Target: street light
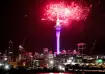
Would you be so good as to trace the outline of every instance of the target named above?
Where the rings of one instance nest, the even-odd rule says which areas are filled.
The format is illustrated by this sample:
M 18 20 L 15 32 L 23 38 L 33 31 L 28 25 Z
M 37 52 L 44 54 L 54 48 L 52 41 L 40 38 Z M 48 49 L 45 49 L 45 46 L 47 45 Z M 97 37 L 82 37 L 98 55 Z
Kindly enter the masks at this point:
M 9 70 L 10 69 L 10 65 L 5 65 L 4 68 L 5 70 Z
M 52 66 L 54 64 L 54 60 L 50 60 L 49 62 Z
M 64 71 L 65 71 L 65 67 L 61 65 L 59 65 L 58 68 L 59 70 Z

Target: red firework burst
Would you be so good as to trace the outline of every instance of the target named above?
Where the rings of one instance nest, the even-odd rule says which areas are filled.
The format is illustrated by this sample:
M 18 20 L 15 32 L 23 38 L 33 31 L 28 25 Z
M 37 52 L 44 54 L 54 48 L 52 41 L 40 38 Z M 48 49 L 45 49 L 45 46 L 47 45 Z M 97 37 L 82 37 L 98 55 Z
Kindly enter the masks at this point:
M 63 2 L 59 2 L 61 3 L 51 4 L 47 5 L 46 8 L 45 12 L 47 12 L 43 15 L 46 15 L 49 20 L 56 21 L 59 19 L 60 22 L 67 23 L 70 18 L 70 22 L 72 20 L 76 20 L 77 21 L 86 19 L 90 11 L 90 8 L 92 7 L 88 7 L 81 5 L 83 4 L 72 2 L 70 3 L 72 4 L 67 4 Z

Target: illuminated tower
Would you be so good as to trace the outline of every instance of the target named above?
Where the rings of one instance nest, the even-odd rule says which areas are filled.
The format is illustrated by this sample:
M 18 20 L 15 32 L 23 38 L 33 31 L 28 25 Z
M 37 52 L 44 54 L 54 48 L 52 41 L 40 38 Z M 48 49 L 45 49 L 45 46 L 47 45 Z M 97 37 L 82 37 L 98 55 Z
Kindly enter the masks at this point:
M 57 54 L 60 54 L 60 33 L 63 26 L 64 25 L 69 23 L 69 19 L 72 23 L 73 20 L 79 21 L 80 20 L 86 20 L 87 17 L 89 12 L 90 12 L 90 7 L 91 9 L 92 5 L 89 7 L 83 5 L 79 3 L 71 2 L 71 4 L 67 4 L 66 2 L 60 2 L 58 3 L 51 3 L 46 6 L 44 16 L 46 16 L 48 20 L 50 20 L 56 22 L 56 27 L 55 25 L 56 33 L 56 50 Z M 47 19 L 43 19 L 41 20 L 45 20 Z
M 61 28 L 62 28 L 60 24 L 60 22 L 57 18 L 55 29 L 56 27 L 56 46 L 57 54 L 61 53 L 60 52 L 60 36 Z

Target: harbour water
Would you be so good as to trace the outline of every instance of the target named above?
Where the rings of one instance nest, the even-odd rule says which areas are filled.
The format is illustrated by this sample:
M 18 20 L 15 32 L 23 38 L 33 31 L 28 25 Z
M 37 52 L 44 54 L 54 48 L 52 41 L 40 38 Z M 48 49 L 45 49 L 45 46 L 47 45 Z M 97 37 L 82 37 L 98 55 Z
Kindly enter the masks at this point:
M 92 73 L 97 74 L 102 74 L 100 73 L 105 74 L 102 72 L 96 72 L 98 73 L 94 72 L 70 72 L 68 73 L 35 73 L 38 74 L 94 74 Z
M 35 73 L 38 74 L 77 74 L 75 73 Z
M 39 74 L 76 74 L 74 73 L 36 73 Z

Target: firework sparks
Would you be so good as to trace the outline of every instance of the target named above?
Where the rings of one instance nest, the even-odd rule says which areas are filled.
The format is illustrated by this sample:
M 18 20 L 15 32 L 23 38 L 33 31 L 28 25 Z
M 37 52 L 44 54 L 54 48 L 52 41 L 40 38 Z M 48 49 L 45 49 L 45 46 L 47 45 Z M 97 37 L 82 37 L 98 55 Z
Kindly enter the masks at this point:
M 49 4 L 46 9 L 46 14 L 44 14 L 48 16 L 48 19 L 53 20 L 57 20 L 59 17 L 60 20 L 64 20 L 68 18 L 69 16 L 70 11 L 69 8 L 65 3 L 61 2 L 62 3 L 54 4 Z
M 90 7 L 86 7 L 81 5 L 82 4 L 79 4 L 72 2 L 69 8 L 70 12 L 69 18 L 72 20 L 77 20 L 77 21 L 86 19 L 90 11 Z
M 63 22 L 63 23 L 67 23 L 69 19 L 71 21 L 72 20 L 76 20 L 77 21 L 81 20 L 85 20 L 87 17 L 90 11 L 90 8 L 92 7 L 88 7 L 84 6 L 81 4 L 73 2 L 70 3 L 72 4 L 67 4 L 63 2 L 59 2 L 61 3 L 51 4 L 47 5 L 45 12 L 47 12 L 43 15 L 46 15 L 49 20 L 56 21 L 60 21 L 60 23 Z

